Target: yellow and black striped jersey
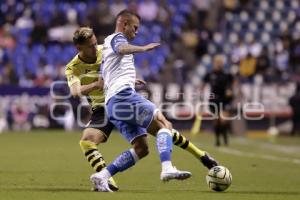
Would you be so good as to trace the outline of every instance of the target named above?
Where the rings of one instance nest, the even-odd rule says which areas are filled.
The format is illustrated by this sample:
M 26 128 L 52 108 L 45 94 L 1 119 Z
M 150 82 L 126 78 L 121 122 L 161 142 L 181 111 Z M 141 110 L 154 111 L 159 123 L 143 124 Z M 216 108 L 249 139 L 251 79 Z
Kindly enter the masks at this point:
M 97 60 L 94 64 L 89 64 L 84 62 L 79 58 L 78 53 L 66 66 L 65 73 L 69 88 L 72 84 L 76 83 L 80 83 L 80 85 L 86 85 L 94 82 L 98 80 L 100 70 L 100 66 L 102 61 L 102 50 L 103 46 L 98 44 L 97 49 Z M 88 101 L 93 109 L 100 105 L 104 105 L 105 97 L 103 91 L 98 90 L 100 89 L 96 89 L 92 91 L 87 95 L 87 97 Z

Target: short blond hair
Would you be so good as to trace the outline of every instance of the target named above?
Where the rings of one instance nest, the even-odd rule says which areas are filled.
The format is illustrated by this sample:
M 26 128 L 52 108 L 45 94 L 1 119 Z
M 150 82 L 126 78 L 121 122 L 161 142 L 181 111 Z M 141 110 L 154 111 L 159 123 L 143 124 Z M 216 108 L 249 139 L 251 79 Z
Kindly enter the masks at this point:
M 218 64 L 216 63 L 220 64 L 220 63 L 224 64 L 225 63 L 225 59 L 224 55 L 220 54 L 218 54 L 213 57 L 214 64 Z
M 92 29 L 89 27 L 81 27 L 75 31 L 73 37 L 73 43 L 76 44 L 82 44 L 84 43 L 94 35 L 93 29 Z

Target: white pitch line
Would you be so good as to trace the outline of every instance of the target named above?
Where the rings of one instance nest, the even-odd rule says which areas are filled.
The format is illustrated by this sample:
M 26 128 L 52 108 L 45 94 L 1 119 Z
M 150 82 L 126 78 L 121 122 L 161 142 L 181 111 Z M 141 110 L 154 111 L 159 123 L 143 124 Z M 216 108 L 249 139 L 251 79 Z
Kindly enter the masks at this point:
M 253 158 L 259 158 L 267 160 L 277 161 L 284 162 L 288 162 L 300 165 L 300 159 L 293 158 L 279 157 L 271 155 L 263 154 L 259 154 L 246 152 L 230 148 L 218 148 L 219 151 L 225 153 L 238 156 Z
M 300 147 L 298 146 L 291 146 L 276 144 L 272 144 L 264 142 L 259 141 L 255 141 L 247 140 L 244 138 L 236 138 L 235 142 L 236 141 L 241 144 L 257 144 L 255 145 L 263 149 L 272 149 L 270 150 L 276 151 L 282 153 L 291 154 L 300 153 Z

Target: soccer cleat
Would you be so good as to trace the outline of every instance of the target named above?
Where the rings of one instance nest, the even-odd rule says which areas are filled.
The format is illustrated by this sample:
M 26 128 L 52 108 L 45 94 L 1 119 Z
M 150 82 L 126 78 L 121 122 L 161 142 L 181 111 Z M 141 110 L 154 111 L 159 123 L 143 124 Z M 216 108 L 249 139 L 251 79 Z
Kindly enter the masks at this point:
M 190 172 L 186 171 L 181 171 L 176 169 L 176 167 L 172 167 L 167 170 L 162 171 L 160 177 L 161 180 L 164 181 L 168 181 L 173 179 L 182 180 L 186 179 L 190 177 L 191 177 L 192 174 Z
M 204 153 L 206 154 L 200 158 L 200 160 L 204 166 L 208 168 L 209 169 L 213 168 L 214 167 L 219 165 L 217 161 L 210 156 L 209 155 L 208 153 Z
M 119 189 L 119 188 L 116 183 L 114 179 L 111 177 L 110 177 L 108 181 L 109 188 L 113 191 L 118 191 Z
M 111 190 L 114 191 L 114 192 L 119 190 L 119 188 L 116 183 L 112 177 L 110 177 L 108 181 L 108 185 Z M 94 186 L 91 190 L 96 192 L 99 190 L 95 187 Z
M 109 184 L 109 180 L 104 178 L 100 176 L 99 177 L 99 173 L 93 173 L 95 174 L 91 175 L 90 179 L 91 181 L 94 185 L 94 191 L 103 192 L 112 192 L 114 191 L 110 189 Z

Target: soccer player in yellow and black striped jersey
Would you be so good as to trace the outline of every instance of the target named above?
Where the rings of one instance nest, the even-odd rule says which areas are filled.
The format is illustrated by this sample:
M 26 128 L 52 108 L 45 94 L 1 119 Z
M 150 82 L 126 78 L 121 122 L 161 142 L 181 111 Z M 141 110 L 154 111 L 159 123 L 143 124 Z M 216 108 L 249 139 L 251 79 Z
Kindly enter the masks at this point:
M 107 118 L 104 106 L 103 81 L 99 75 L 100 65 L 102 61 L 102 45 L 98 45 L 97 41 L 92 29 L 87 27 L 82 27 L 75 31 L 73 38 L 73 42 L 79 52 L 66 66 L 65 75 L 66 75 L 71 94 L 74 96 L 86 96 L 92 109 L 91 119 L 84 130 L 80 143 L 81 148 L 85 156 L 93 169 L 97 172 L 101 171 L 106 165 L 102 155 L 97 147 L 98 144 L 105 142 L 108 138 L 114 126 Z M 200 150 L 176 130 L 172 131 L 173 136 L 173 143 L 181 148 L 186 150 L 192 154 L 198 159 L 209 169 L 217 165 L 217 162 L 204 151 Z M 118 187 L 113 179 L 110 177 L 109 184 L 110 189 L 114 191 L 118 190 Z M 143 80 L 137 80 L 136 83 L 143 83 Z M 151 135 L 155 135 L 155 133 L 150 133 Z
M 94 170 L 98 172 L 102 170 L 106 165 L 102 156 L 97 147 L 98 144 L 107 140 L 114 126 L 106 119 L 104 104 L 104 95 L 102 90 L 103 82 L 99 74 L 100 65 L 102 61 L 102 45 L 98 45 L 97 41 L 92 29 L 85 27 L 76 30 L 73 37 L 73 42 L 79 52 L 66 66 L 65 74 L 67 79 L 71 94 L 74 96 L 86 96 L 92 109 L 91 119 L 84 130 L 80 143 L 81 148 L 88 161 Z M 110 179 L 109 185 L 112 190 L 115 191 L 119 189 L 113 179 Z

